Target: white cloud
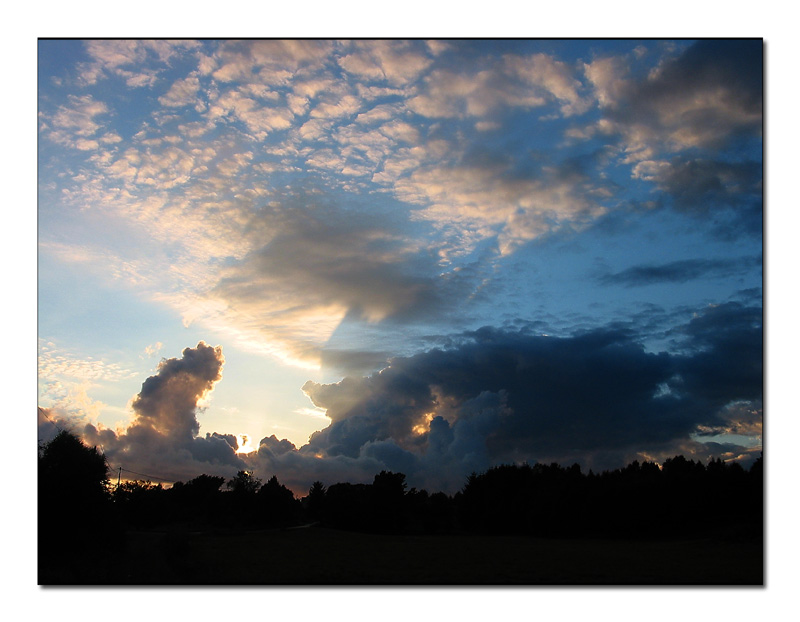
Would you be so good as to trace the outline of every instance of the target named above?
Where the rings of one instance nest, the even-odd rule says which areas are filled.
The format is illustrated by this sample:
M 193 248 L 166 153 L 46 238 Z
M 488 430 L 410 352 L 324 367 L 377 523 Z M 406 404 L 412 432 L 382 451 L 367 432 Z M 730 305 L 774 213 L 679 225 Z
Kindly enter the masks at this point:
M 200 88 L 200 83 L 197 76 L 191 75 L 186 78 L 180 79 L 173 83 L 168 92 L 163 96 L 159 97 L 159 102 L 163 105 L 170 107 L 180 107 L 195 104 L 197 99 L 197 94 Z
M 411 42 L 391 41 L 361 41 L 354 44 L 355 50 L 339 59 L 339 63 L 345 70 L 366 80 L 379 81 L 385 80 L 392 85 L 399 86 L 415 82 L 433 61 L 428 56 L 414 46 Z
M 580 227 L 606 212 L 601 200 L 605 198 L 602 187 L 584 176 L 566 172 L 554 167 L 543 168 L 541 178 L 512 176 L 500 162 L 483 166 L 446 166 L 421 168 L 395 182 L 394 191 L 401 200 L 427 206 L 415 213 L 415 217 L 432 222 L 451 238 L 449 243 L 457 245 L 450 252 L 471 252 L 474 242 L 497 236 L 501 255 L 513 252 L 518 245 L 564 226 Z
M 517 108 L 528 108 L 541 107 L 552 101 L 560 105 L 561 114 L 568 116 L 585 112 L 591 101 L 580 94 L 582 86 L 575 76 L 571 67 L 544 54 L 537 54 L 529 57 L 507 55 L 500 61 L 493 61 L 491 68 L 474 70 L 435 69 L 424 80 L 425 86 L 418 95 L 410 98 L 407 103 L 408 107 L 416 113 L 432 118 L 483 117 L 504 107 Z
M 40 379 L 51 381 L 60 379 L 64 380 L 77 381 L 85 388 L 90 383 L 99 381 L 114 382 L 130 378 L 135 376 L 135 372 L 125 368 L 118 363 L 108 362 L 88 356 L 80 357 L 67 350 L 49 345 L 40 344 L 38 359 L 38 371 Z
M 106 114 L 110 111 L 104 102 L 97 101 L 90 95 L 79 96 L 68 95 L 68 105 L 61 105 L 53 115 L 42 115 L 44 122 L 43 129 L 48 129 L 48 121 L 51 129 L 46 134 L 51 141 L 81 150 L 87 150 L 98 149 L 99 143 L 94 139 L 90 138 L 103 127 L 95 118 Z
M 187 40 L 138 40 L 109 39 L 105 40 L 90 40 L 85 42 L 85 49 L 92 61 L 82 64 L 80 78 L 90 86 L 109 74 L 119 76 L 125 79 L 127 85 L 134 88 L 153 85 L 159 72 L 166 68 L 165 64 L 175 56 L 200 46 L 199 42 Z M 137 71 L 133 71 L 122 69 L 131 65 L 137 65 Z M 141 66 L 152 62 L 152 67 L 146 69 Z
M 566 116 L 583 113 L 588 109 L 590 102 L 579 94 L 582 85 L 575 77 L 572 68 L 565 63 L 545 54 L 536 54 L 529 57 L 509 56 L 505 57 L 508 73 L 516 76 L 532 87 L 538 87 L 549 93 L 561 103 L 561 112 Z
M 144 351 L 147 356 L 151 357 L 157 354 L 161 349 L 163 347 L 163 343 L 157 342 L 154 344 L 146 346 Z
M 212 73 L 217 80 L 228 82 L 236 80 L 257 81 L 270 85 L 286 84 L 301 66 L 314 66 L 320 64 L 333 46 L 330 42 L 314 40 L 262 40 L 258 41 L 225 42 L 221 44 L 215 55 L 219 68 Z
M 617 56 L 595 58 L 592 62 L 584 64 L 584 73 L 594 87 L 595 95 L 600 105 L 604 107 L 614 105 L 621 97 L 629 86 L 628 76 L 629 68 L 625 59 Z

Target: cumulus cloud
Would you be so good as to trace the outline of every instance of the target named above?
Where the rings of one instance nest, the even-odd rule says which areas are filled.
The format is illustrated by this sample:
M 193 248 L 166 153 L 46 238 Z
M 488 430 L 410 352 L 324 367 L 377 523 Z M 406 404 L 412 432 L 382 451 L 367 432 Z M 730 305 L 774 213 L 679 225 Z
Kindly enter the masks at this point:
M 267 452 L 278 456 L 297 449 L 295 445 L 286 439 L 279 440 L 274 434 L 269 437 L 264 437 L 259 443 L 258 452 Z
M 162 360 L 158 366 L 158 373 L 145 381 L 140 392 L 131 403 L 136 416 L 134 427 L 150 428 L 163 435 L 181 438 L 190 438 L 199 432 L 199 424 L 195 415 L 198 404 L 210 392 L 214 385 L 222 376 L 221 372 L 224 358 L 220 347 L 214 348 L 200 341 L 196 349 L 186 348 L 181 359 L 172 358 Z
M 707 309 L 675 332 L 684 336 L 702 336 L 700 348 L 658 353 L 647 352 L 632 333 L 611 327 L 561 338 L 487 328 L 463 336 L 453 347 L 394 359 L 386 369 L 367 377 L 347 377 L 335 384 L 307 383 L 303 388 L 317 407 L 326 408 L 332 424 L 313 435 L 305 446 L 278 454 L 271 449 L 252 456 L 253 464 L 277 472 L 302 490 L 304 468 L 327 476 L 328 483 L 339 475 L 334 465 L 349 465 L 346 472 L 352 475 L 358 464 L 404 471 L 414 485 L 456 491 L 470 472 L 503 462 L 530 461 L 577 463 L 596 470 L 621 466 L 634 459 L 662 459 L 681 453 L 705 459 L 710 455 L 751 454 L 756 448 L 708 441 L 709 434 L 735 433 L 760 434 L 762 388 L 760 309 L 730 303 Z
M 221 380 L 224 361 L 221 347 L 212 347 L 201 341 L 196 347 L 184 349 L 181 358 L 164 359 L 159 363 L 156 374 L 146 379 L 141 390 L 130 403 L 135 419 L 125 430 L 119 432 L 88 423 L 81 432 L 85 440 L 91 444 L 101 446 L 110 463 L 130 471 L 148 474 L 169 480 L 190 479 L 202 473 L 219 473 L 230 476 L 245 465 L 237 456 L 238 443 L 235 435 L 215 432 L 200 436 L 197 415 L 207 401 L 216 383 Z

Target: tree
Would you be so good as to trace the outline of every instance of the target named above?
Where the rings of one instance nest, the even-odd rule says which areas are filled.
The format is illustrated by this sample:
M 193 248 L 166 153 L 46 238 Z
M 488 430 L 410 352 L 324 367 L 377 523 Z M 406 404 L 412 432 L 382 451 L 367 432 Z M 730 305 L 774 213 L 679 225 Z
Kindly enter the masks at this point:
M 108 500 L 109 486 L 108 475 L 109 467 L 104 455 L 100 453 L 96 447 L 88 447 L 77 436 L 67 431 L 61 431 L 49 442 L 40 447 L 38 473 L 40 510 L 44 510 L 52 506 L 58 507 L 60 515 L 66 511 L 67 515 L 82 512 L 103 503 Z
M 382 471 L 375 476 L 371 489 L 373 522 L 373 529 L 382 532 L 398 532 L 404 527 L 406 521 L 405 510 L 405 499 L 406 489 L 405 474 L 386 471 Z
M 296 515 L 299 508 L 293 492 L 278 482 L 277 477 L 273 475 L 260 489 L 257 494 L 261 515 L 261 521 L 271 524 L 284 523 L 291 521 Z
M 326 490 L 325 486 L 319 481 L 315 481 L 309 490 L 309 493 L 307 499 L 309 515 L 314 519 L 319 520 L 322 516 L 324 506 L 325 502 Z
M 251 471 L 246 471 L 242 470 L 237 473 L 236 476 L 227 482 L 227 488 L 231 490 L 234 494 L 245 496 L 252 495 L 256 493 L 261 485 L 261 480 L 255 477 Z
M 52 440 L 40 447 L 38 460 L 39 562 L 39 584 L 59 584 L 97 581 L 105 572 L 100 561 L 106 546 L 111 540 L 108 536 L 112 524 L 109 513 L 108 466 L 105 458 L 96 447 L 89 447 L 70 431 L 60 431 Z

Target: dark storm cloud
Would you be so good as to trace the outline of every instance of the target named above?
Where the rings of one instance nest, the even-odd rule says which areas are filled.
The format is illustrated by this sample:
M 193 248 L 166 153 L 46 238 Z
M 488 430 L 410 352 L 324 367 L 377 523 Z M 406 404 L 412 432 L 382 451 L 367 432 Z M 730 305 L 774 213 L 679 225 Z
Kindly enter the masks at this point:
M 608 327 L 566 338 L 543 337 L 486 328 L 464 336 L 461 345 L 393 360 L 381 373 L 328 385 L 308 383 L 304 388 L 316 405 L 327 408 L 333 424 L 314 435 L 300 451 L 325 456 L 369 457 L 404 467 L 422 480 L 430 481 L 434 471 L 451 469 L 461 477 L 465 468 L 513 460 L 580 461 L 586 466 L 620 466 L 606 462 L 634 457 L 644 451 L 661 452 L 677 449 L 698 430 L 731 425 L 729 412 L 723 412 L 726 405 L 737 400 L 759 400 L 762 392 L 760 310 L 732 303 L 707 309 L 678 332 L 698 346 L 681 354 L 648 353 L 631 332 Z
M 730 260 L 710 259 L 693 259 L 677 261 L 664 264 L 656 264 L 635 266 L 619 272 L 600 276 L 596 279 L 603 285 L 621 285 L 629 287 L 650 285 L 662 283 L 681 283 L 691 280 L 702 278 L 723 278 L 742 274 L 754 268 L 760 267 L 762 263 L 762 257 L 745 257 Z
M 763 310 L 759 308 L 749 308 L 733 302 L 709 308 L 706 312 L 694 318 L 685 326 L 675 332 L 689 350 L 688 354 L 677 360 L 681 383 L 678 389 L 697 399 L 720 408 L 730 401 L 737 399 L 750 400 L 761 399 L 763 388 Z

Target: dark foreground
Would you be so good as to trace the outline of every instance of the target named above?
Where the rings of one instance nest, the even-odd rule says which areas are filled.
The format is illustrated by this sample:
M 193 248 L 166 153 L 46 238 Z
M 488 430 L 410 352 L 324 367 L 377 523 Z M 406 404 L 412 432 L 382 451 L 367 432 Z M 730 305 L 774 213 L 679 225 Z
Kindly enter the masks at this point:
M 763 542 L 751 538 L 659 540 L 581 539 L 549 539 L 521 536 L 445 535 L 379 535 L 312 527 L 289 530 L 272 530 L 256 532 L 198 533 L 128 532 L 115 560 L 82 577 L 78 564 L 44 579 L 43 584 L 194 585 L 763 585 Z

